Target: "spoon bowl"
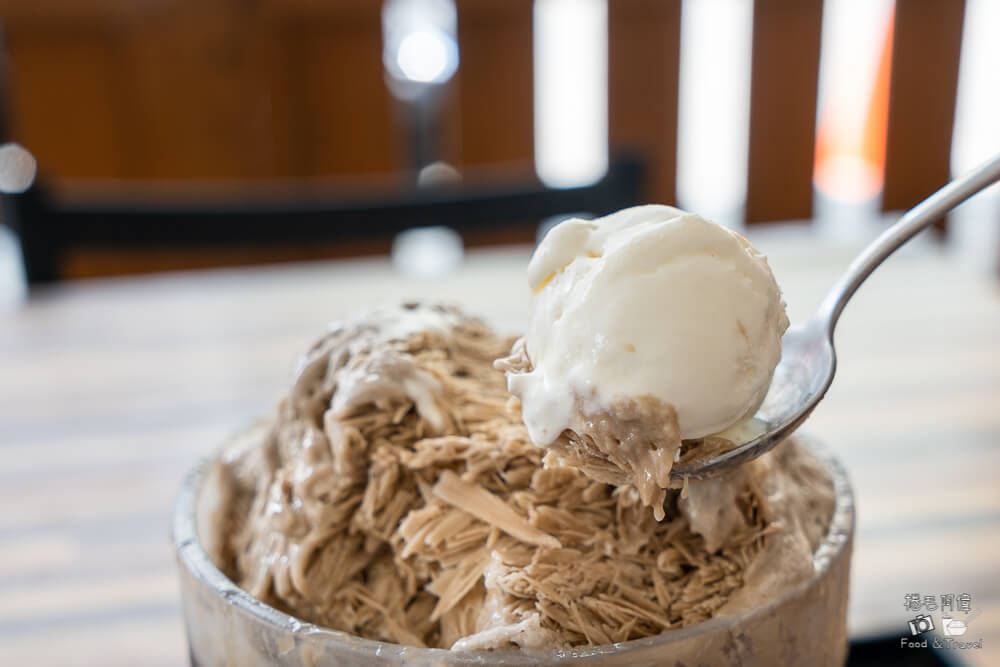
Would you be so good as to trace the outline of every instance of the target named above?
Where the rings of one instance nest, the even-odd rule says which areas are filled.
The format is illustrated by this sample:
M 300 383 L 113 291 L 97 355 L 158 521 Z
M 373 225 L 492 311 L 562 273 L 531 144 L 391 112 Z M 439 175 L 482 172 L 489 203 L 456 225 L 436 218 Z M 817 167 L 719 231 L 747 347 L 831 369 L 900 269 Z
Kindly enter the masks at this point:
M 758 457 L 771 449 L 793 432 L 809 415 L 830 387 L 836 369 L 836 356 L 832 339 L 826 335 L 822 322 L 814 317 L 805 323 L 790 327 L 783 336 L 781 360 L 775 370 L 767 395 L 751 421 L 744 430 L 752 437 L 736 447 L 706 459 L 683 461 L 674 466 L 670 474 L 675 480 L 708 478 Z
M 733 447 L 701 457 L 694 451 L 692 457 L 683 459 L 671 469 L 671 481 L 682 485 L 685 479 L 702 479 L 712 477 L 756 458 L 775 447 L 799 427 L 825 395 L 833 380 L 836 368 L 834 337 L 835 326 L 846 304 L 866 278 L 893 252 L 907 241 L 967 198 L 1000 180 L 1000 155 L 970 173 L 950 183 L 913 208 L 862 251 L 829 292 L 814 315 L 804 323 L 789 328 L 782 338 L 782 357 L 774 372 L 768 392 L 754 416 L 739 428 L 727 431 L 738 434 Z

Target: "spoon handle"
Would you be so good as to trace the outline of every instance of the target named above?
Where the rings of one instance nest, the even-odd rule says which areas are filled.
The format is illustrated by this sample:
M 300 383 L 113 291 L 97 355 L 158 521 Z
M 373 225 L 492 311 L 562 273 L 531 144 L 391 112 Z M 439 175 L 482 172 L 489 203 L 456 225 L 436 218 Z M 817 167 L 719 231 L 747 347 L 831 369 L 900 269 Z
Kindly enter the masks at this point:
M 899 221 L 887 229 L 863 250 L 854 260 L 826 295 L 815 316 L 831 336 L 845 305 L 868 276 L 892 253 L 912 237 L 969 197 L 1000 180 L 1000 154 L 964 176 L 949 183 L 913 208 L 906 212 Z

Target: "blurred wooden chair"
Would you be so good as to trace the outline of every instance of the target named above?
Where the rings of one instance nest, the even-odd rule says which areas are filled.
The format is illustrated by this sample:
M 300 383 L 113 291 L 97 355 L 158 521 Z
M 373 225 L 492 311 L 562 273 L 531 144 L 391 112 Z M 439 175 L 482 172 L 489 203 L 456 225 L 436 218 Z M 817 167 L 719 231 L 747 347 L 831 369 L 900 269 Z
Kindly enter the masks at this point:
M 750 98 L 746 222 L 751 223 L 809 219 L 813 213 L 813 168 L 815 160 L 818 81 L 824 0 L 754 0 Z M 942 2 L 934 0 L 895 0 L 882 209 L 888 211 L 909 208 L 948 181 L 965 0 Z M 675 202 L 677 116 L 668 111 L 677 108 L 681 0 L 614 0 L 609 3 L 610 136 L 612 149 L 637 148 L 649 161 L 652 185 L 647 195 L 659 201 Z
M 356 0 L 198 4 L 188 0 L 139 5 L 0 0 L 0 15 L 11 60 L 11 136 L 33 151 L 53 184 L 73 179 L 306 179 L 400 172 L 409 166 L 400 147 L 399 112 L 383 82 L 379 3 Z M 183 231 L 217 243 L 253 238 L 274 244 L 279 230 L 299 239 L 355 239 L 359 231 L 387 232 L 425 220 L 496 220 L 512 201 L 534 216 L 560 208 L 603 210 L 640 201 L 676 202 L 681 0 L 609 0 L 608 5 L 609 153 L 638 155 L 646 169 L 614 166 L 604 183 L 573 193 L 545 193 L 534 179 L 532 0 L 456 0 L 461 64 L 443 102 L 442 158 L 465 172 L 500 164 L 523 164 L 518 196 L 507 185 L 450 200 L 403 192 L 379 209 L 379 198 L 349 197 L 343 205 L 329 201 L 322 231 L 315 205 L 289 198 L 259 203 L 258 215 L 280 218 L 279 205 L 290 212 L 268 237 L 248 206 L 229 204 L 222 214 L 165 201 L 143 203 L 144 209 L 160 221 L 155 230 L 140 231 L 136 214 L 107 201 L 86 209 L 43 189 L 13 202 L 28 247 L 33 282 L 61 276 L 59 269 L 30 250 L 48 245 L 63 249 L 90 239 L 114 245 L 179 241 Z M 818 76 L 824 0 L 754 0 L 746 222 L 806 219 L 812 216 Z M 964 0 L 896 0 L 882 205 L 885 210 L 908 208 L 948 180 Z M 623 182 L 640 178 L 636 192 Z

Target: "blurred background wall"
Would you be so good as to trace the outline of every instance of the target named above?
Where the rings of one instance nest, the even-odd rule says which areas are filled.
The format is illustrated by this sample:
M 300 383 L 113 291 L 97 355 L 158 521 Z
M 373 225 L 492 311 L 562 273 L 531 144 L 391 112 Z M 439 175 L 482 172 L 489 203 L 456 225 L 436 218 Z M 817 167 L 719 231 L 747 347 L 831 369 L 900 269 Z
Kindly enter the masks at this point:
M 825 217 L 836 228 L 910 206 L 999 146 L 995 126 L 998 52 L 988 35 L 1000 27 L 993 0 L 392 0 L 86 0 L 0 0 L 3 47 L 3 134 L 34 153 L 49 201 L 98 201 L 121 210 L 123 202 L 236 201 L 276 186 L 299 198 L 304 184 L 329 191 L 328 207 L 352 195 L 409 192 L 423 166 L 446 162 L 445 179 L 474 184 L 507 183 L 507 193 L 583 188 L 605 178 L 619 156 L 634 156 L 642 166 L 635 201 L 677 203 L 737 227 L 747 224 Z M 338 234 L 334 227 L 322 239 L 292 247 L 237 248 L 240 239 L 197 251 L 197 238 L 121 252 L 120 244 L 62 244 L 60 277 L 385 251 L 391 234 Z M 463 229 L 467 243 L 532 240 L 537 219 Z M 44 232 L 40 243 L 59 244 L 57 224 Z

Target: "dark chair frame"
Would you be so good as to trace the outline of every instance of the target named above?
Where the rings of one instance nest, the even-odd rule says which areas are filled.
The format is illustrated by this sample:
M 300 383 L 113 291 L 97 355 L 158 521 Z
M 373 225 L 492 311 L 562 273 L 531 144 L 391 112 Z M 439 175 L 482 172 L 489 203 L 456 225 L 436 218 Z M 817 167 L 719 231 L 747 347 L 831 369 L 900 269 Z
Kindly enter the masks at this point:
M 62 280 L 61 259 L 67 250 L 90 247 L 112 248 L 266 246 L 383 239 L 415 226 L 448 225 L 461 232 L 490 229 L 504 223 L 537 221 L 560 214 L 583 212 L 601 215 L 639 202 L 644 168 L 637 158 L 626 156 L 614 160 L 604 178 L 591 186 L 552 190 L 532 179 L 517 183 L 469 185 L 395 189 L 384 194 L 334 195 L 316 188 L 271 189 L 276 195 L 255 195 L 185 204 L 169 197 L 90 197 L 79 201 L 65 200 L 39 182 L 22 194 L 3 196 L 4 216 L 20 237 L 27 282 L 31 286 Z

